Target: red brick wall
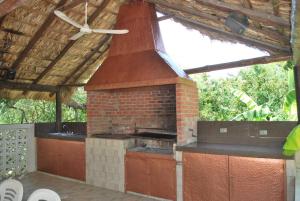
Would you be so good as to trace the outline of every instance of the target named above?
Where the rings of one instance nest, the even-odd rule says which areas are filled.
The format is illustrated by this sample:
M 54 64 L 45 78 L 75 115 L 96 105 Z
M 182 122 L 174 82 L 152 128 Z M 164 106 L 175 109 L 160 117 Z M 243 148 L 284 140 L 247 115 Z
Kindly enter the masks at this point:
M 195 83 L 191 81 L 187 81 L 187 83 L 180 83 L 176 84 L 176 106 L 177 128 L 177 144 L 180 145 L 188 144 L 197 140 L 197 138 L 192 136 L 193 135 L 197 136 L 197 123 L 199 116 L 198 92 L 197 88 L 196 83 Z
M 176 93 L 175 85 L 164 85 L 162 86 L 158 86 L 133 88 L 113 90 L 95 91 L 88 91 L 87 114 L 87 130 L 88 134 L 111 132 L 114 133 L 130 133 L 134 132 L 135 125 L 138 127 L 159 128 L 176 131 L 176 104 L 175 91 Z

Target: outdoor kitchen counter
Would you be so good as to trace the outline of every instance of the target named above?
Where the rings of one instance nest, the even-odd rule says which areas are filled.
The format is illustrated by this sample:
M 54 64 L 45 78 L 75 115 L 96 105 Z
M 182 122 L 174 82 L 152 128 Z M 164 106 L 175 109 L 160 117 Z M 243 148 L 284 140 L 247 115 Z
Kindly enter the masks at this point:
M 63 140 L 76 141 L 80 141 L 84 142 L 86 137 L 86 135 L 84 134 L 73 134 L 57 133 L 46 133 L 44 134 L 40 134 L 35 136 L 38 138 L 54 139 Z
M 219 144 L 207 143 L 192 143 L 190 144 L 176 147 L 176 151 L 191 152 L 201 153 L 214 154 L 222 155 L 241 156 L 249 157 L 262 158 L 284 159 L 292 159 L 292 158 L 282 155 L 282 147 L 278 146 L 274 146 L 272 147 L 268 146 L 264 146 L 244 145 Z

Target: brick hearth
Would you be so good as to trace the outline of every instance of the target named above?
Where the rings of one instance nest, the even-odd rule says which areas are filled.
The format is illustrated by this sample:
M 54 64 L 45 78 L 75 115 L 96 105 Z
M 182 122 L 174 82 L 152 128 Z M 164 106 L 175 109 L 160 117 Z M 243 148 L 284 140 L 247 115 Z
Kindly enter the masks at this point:
M 141 128 L 158 128 L 177 132 L 177 144 L 181 145 L 192 142 L 197 138 L 192 135 L 196 134 L 198 114 L 198 96 L 196 84 L 189 80 L 172 85 L 150 86 L 134 88 L 90 91 L 88 91 L 87 116 L 88 135 L 99 133 L 128 134 L 134 133 L 136 127 Z

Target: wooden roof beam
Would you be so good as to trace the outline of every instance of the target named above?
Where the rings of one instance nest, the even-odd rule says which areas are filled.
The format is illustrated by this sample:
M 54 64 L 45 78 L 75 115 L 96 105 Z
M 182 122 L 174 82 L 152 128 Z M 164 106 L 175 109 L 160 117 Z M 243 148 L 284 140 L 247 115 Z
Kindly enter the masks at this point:
M 15 9 L 25 4 L 27 0 L 5 0 L 1 3 L 0 4 L 0 17 L 2 17 L 9 13 Z
M 240 6 L 223 2 L 222 1 L 214 0 L 196 0 L 196 2 L 200 3 L 200 4 L 215 8 L 223 11 L 232 12 L 236 12 L 241 13 L 247 16 L 252 19 L 256 19 L 257 20 L 265 23 L 268 24 L 278 25 L 290 28 L 290 21 L 277 16 L 254 10 Z
M 55 19 L 55 15 L 54 12 L 51 11 L 50 13 L 44 22 L 36 32 L 27 45 L 20 54 L 19 56 L 14 62 L 11 67 L 12 68 L 17 70 L 18 69 L 20 64 L 26 57 L 30 51 L 38 41 L 43 35 L 47 29 L 54 20 Z M 63 5 L 68 1 L 66 0 L 62 0 L 57 4 L 56 8 L 57 8 Z
M 69 3 L 58 8 L 59 10 L 64 11 L 68 10 L 75 7 L 80 4 L 86 1 L 84 0 L 73 0 L 73 1 Z
M 167 20 L 172 18 L 174 16 L 169 15 L 165 15 L 157 18 L 158 21 L 162 21 Z
M 2 88 L 14 90 L 25 91 L 23 90 L 30 91 L 46 92 L 50 92 L 55 93 L 57 92 L 59 88 L 55 86 L 45 85 L 41 85 L 37 84 L 33 85 L 29 83 L 12 82 L 4 81 L 0 81 L 0 87 Z
M 259 64 L 264 64 L 281 61 L 286 61 L 291 59 L 293 57 L 290 55 L 273 55 L 269 56 L 266 56 L 249 59 L 225 63 L 210 65 L 206 65 L 206 66 L 189 69 L 188 69 L 184 71 L 188 74 L 193 74 L 209 72 L 214 71 L 227 69 L 234 68 L 242 67 Z

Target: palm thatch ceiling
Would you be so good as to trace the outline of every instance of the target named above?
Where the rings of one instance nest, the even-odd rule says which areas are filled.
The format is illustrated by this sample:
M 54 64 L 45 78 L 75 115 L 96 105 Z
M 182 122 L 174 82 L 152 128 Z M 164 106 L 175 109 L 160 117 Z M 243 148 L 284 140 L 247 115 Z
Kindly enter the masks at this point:
M 101 34 L 89 34 L 76 41 L 70 41 L 69 38 L 76 33 L 77 29 L 61 20 L 54 15 L 53 10 L 59 9 L 78 22 L 84 23 L 84 0 L 4 0 L 0 5 L 0 66 L 11 69 L 15 69 L 17 73 L 14 82 L 23 84 L 23 90 L 0 89 L 0 97 L 17 98 L 52 99 L 53 92 L 59 87 L 75 86 L 84 84 L 95 71 L 106 57 L 109 48 L 110 36 Z M 268 52 L 272 55 L 282 55 L 291 54 L 290 38 L 291 34 L 291 0 L 226 0 L 222 1 L 216 0 L 144 0 L 156 5 L 156 10 L 166 15 L 158 20 L 172 18 L 186 26 L 197 30 L 213 39 L 242 43 Z M 104 28 L 114 28 L 119 7 L 128 0 L 89 0 L 88 20 L 91 27 Z M 231 12 L 238 12 L 247 16 L 249 20 L 249 26 L 243 35 L 233 33 L 224 25 L 227 17 Z M 0 81 L 1 85 L 11 89 L 11 83 Z M 42 92 L 41 86 L 50 86 L 45 88 L 50 92 Z M 40 92 L 32 92 L 33 88 Z M 73 91 L 68 89 L 67 93 Z

